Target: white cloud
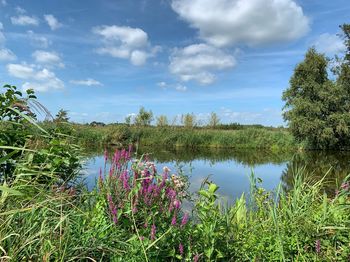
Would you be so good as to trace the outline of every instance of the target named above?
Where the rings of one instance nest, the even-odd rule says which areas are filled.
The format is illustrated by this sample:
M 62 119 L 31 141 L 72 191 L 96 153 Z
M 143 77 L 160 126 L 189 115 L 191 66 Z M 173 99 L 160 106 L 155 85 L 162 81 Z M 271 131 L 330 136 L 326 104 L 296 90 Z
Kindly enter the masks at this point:
M 44 15 L 44 18 L 48 24 L 51 29 L 51 30 L 55 30 L 63 26 L 57 19 L 56 17 L 55 17 L 51 14 L 46 14 L 48 15 Z
M 175 90 L 182 92 L 183 92 L 187 91 L 187 87 L 183 85 L 179 84 L 175 86 Z
M 215 72 L 223 70 L 234 67 L 236 63 L 235 58 L 231 55 L 227 54 L 221 50 L 212 46 L 205 44 L 194 44 L 186 47 L 182 49 L 176 49 L 170 58 L 170 62 L 169 69 L 171 73 L 179 77 L 183 81 L 187 81 L 194 80 L 203 85 L 210 84 L 215 81 Z
M 162 81 L 163 82 L 158 82 L 157 85 L 158 86 L 162 88 L 166 88 L 168 86 L 166 82 Z
M 148 36 L 146 32 L 139 28 L 133 28 L 126 26 L 119 26 L 114 25 L 110 26 L 100 26 L 92 28 L 92 32 L 102 37 L 103 41 L 103 47 L 98 48 L 96 51 L 100 54 L 106 54 L 116 58 L 129 59 L 132 64 L 138 66 L 145 64 L 148 58 L 155 55 L 159 50 L 157 47 L 152 49 L 148 41 Z
M 318 39 L 315 40 L 313 44 L 318 51 L 330 56 L 337 54 L 346 50 L 346 48 L 343 42 L 343 40 L 336 35 L 328 34 L 329 33 L 324 33 L 319 36 Z
M 93 86 L 100 86 L 104 85 L 100 82 L 96 80 L 91 78 L 88 78 L 84 80 L 71 80 L 70 83 L 78 85 Z
M 26 80 L 22 87 L 25 90 L 31 88 L 39 92 L 45 92 L 54 89 L 58 90 L 64 88 L 64 84 L 63 81 L 56 77 L 56 75 L 51 71 L 45 68 L 41 69 L 37 69 L 34 65 L 20 64 L 8 64 L 7 67 L 8 74 L 12 76 L 21 79 Z
M 132 51 L 130 58 L 130 62 L 134 65 L 139 66 L 145 64 L 145 63 L 147 59 L 148 55 L 147 53 L 143 51 L 135 50 L 136 51 Z
M 23 26 L 32 25 L 37 26 L 39 25 L 39 21 L 36 17 L 32 16 L 23 15 L 19 15 L 17 16 L 11 17 L 11 21 L 13 25 L 18 25 Z
M 40 35 L 35 34 L 33 31 L 29 30 L 27 31 L 27 35 L 32 45 L 37 46 L 35 47 L 46 48 L 51 44 L 51 42 L 47 37 Z
M 210 44 L 221 47 L 224 46 L 230 46 L 239 43 L 250 45 L 255 45 L 289 41 L 297 39 L 306 34 L 309 29 L 309 19 L 305 16 L 301 7 L 293 0 L 196 0 L 172 0 L 172 6 L 173 10 L 178 13 L 181 18 L 189 23 L 194 28 L 199 29 L 199 36 Z
M 32 55 L 36 62 L 42 64 L 53 67 L 55 67 L 55 66 L 63 68 L 64 66 L 59 55 L 58 54 L 54 52 L 50 52 L 41 50 L 36 50 Z
M 0 61 L 12 61 L 16 60 L 17 57 L 16 56 L 12 51 L 6 48 L 2 48 L 2 50 L 0 47 Z
M 6 6 L 7 5 L 7 1 L 5 0 L 1 0 L 0 4 L 1 2 L 1 5 Z
M 18 5 L 15 9 L 18 14 L 25 14 L 26 12 L 27 11 L 19 6 Z

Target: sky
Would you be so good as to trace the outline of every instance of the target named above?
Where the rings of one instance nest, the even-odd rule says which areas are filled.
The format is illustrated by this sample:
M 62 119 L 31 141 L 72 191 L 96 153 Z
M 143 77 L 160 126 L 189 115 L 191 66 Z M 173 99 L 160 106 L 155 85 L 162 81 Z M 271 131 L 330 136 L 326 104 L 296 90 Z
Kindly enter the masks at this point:
M 181 114 L 193 113 L 201 123 L 206 123 L 211 112 L 216 112 L 223 123 L 260 124 L 271 126 L 285 125 L 282 115 L 283 102 L 281 98 L 296 65 L 303 60 L 304 54 L 311 46 L 330 57 L 345 51 L 341 38 L 339 25 L 350 22 L 350 0 L 159 0 L 88 0 L 82 1 L 60 0 L 0 0 L 0 84 L 12 84 L 23 90 L 30 88 L 35 90 L 39 100 L 54 116 L 60 108 L 68 110 L 70 119 L 75 122 L 86 123 L 93 121 L 112 122 L 124 122 L 126 116 L 136 114 L 141 106 L 153 112 L 154 116 L 166 115 L 170 122 L 179 120 Z

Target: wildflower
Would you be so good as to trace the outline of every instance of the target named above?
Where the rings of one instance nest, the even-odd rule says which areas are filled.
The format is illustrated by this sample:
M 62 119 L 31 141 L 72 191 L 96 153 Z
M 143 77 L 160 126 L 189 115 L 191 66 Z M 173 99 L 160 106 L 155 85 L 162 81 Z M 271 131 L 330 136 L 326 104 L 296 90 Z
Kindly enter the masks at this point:
M 193 258 L 193 262 L 198 262 L 199 258 L 199 256 L 197 253 Z
M 173 203 L 174 207 L 177 209 L 179 209 L 181 205 L 181 202 L 179 200 L 175 199 Z
M 152 241 L 155 240 L 156 231 L 156 227 L 153 223 L 152 225 L 151 230 L 151 239 Z
M 188 213 L 185 213 L 183 217 L 181 222 L 181 226 L 182 226 L 186 225 L 188 221 L 188 216 L 189 218 Z
M 319 254 L 321 251 L 321 244 L 319 238 L 317 241 L 316 239 L 315 245 L 315 249 L 317 254 Z
M 171 225 L 174 226 L 176 225 L 176 216 L 174 215 L 171 222 Z
M 348 181 L 347 183 L 343 183 L 341 186 L 341 189 L 345 190 L 343 191 L 348 191 L 350 186 L 350 184 Z
M 181 242 L 179 245 L 179 251 L 181 256 L 182 256 L 184 252 L 184 248 Z
M 172 199 L 176 197 L 176 191 L 172 189 L 168 189 L 167 192 L 168 190 L 167 195 L 170 199 Z
M 170 172 L 171 170 L 166 166 L 163 167 L 163 172 L 166 174 Z

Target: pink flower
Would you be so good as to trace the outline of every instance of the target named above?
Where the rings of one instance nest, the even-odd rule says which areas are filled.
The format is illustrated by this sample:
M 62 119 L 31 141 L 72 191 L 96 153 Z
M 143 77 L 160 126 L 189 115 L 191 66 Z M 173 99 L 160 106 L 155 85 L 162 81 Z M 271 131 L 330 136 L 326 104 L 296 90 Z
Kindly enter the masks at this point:
M 181 202 L 179 200 L 175 199 L 173 203 L 174 207 L 177 209 L 179 209 L 181 205 Z
M 185 213 L 183 217 L 181 222 L 181 226 L 182 226 L 186 225 L 188 221 L 188 216 L 189 218 L 188 213 Z
M 174 226 L 176 225 L 176 216 L 174 215 L 171 222 L 171 225 Z
M 152 225 L 151 230 L 151 239 L 152 241 L 155 240 L 156 232 L 156 227 L 153 223 Z
M 184 248 L 181 242 L 179 245 L 179 251 L 181 255 L 182 256 L 184 252 Z

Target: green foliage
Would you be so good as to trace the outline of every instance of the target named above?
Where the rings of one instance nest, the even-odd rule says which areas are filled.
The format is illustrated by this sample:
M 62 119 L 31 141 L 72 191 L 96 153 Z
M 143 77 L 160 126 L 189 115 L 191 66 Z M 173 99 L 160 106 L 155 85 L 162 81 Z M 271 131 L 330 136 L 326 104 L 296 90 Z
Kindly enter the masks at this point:
M 156 121 L 156 126 L 161 127 L 165 127 L 169 125 L 167 117 L 165 115 L 161 115 L 159 116 L 158 116 L 156 120 L 157 122 Z
M 220 123 L 220 119 L 216 113 L 215 112 L 211 112 L 210 118 L 209 121 L 209 126 L 212 128 L 216 128 Z
M 69 121 L 68 112 L 67 110 L 61 109 L 60 109 L 56 115 L 55 120 L 57 122 L 67 122 Z
M 188 113 L 186 114 L 181 116 L 181 121 L 182 125 L 186 128 L 190 128 L 190 129 L 195 127 L 197 124 L 195 115 L 192 113 Z
M 302 141 L 306 141 L 310 147 L 323 149 L 332 148 L 348 148 L 350 145 L 350 117 L 348 112 L 350 111 L 350 67 L 349 60 L 350 40 L 349 25 L 343 25 L 344 41 L 348 48 L 348 52 L 342 60 L 337 59 L 340 64 L 337 68 L 331 71 L 336 72 L 336 80 L 334 81 L 329 79 L 327 72 L 329 65 L 329 60 L 322 54 L 317 53 L 314 48 L 309 49 L 303 62 L 296 66 L 294 73 L 290 80 L 290 86 L 283 94 L 283 100 L 286 102 L 284 108 L 284 119 L 288 121 L 290 130 L 297 140 Z
M 148 111 L 143 107 L 141 107 L 138 114 L 135 119 L 135 125 L 140 126 L 149 126 L 153 120 L 153 115 L 152 111 Z

